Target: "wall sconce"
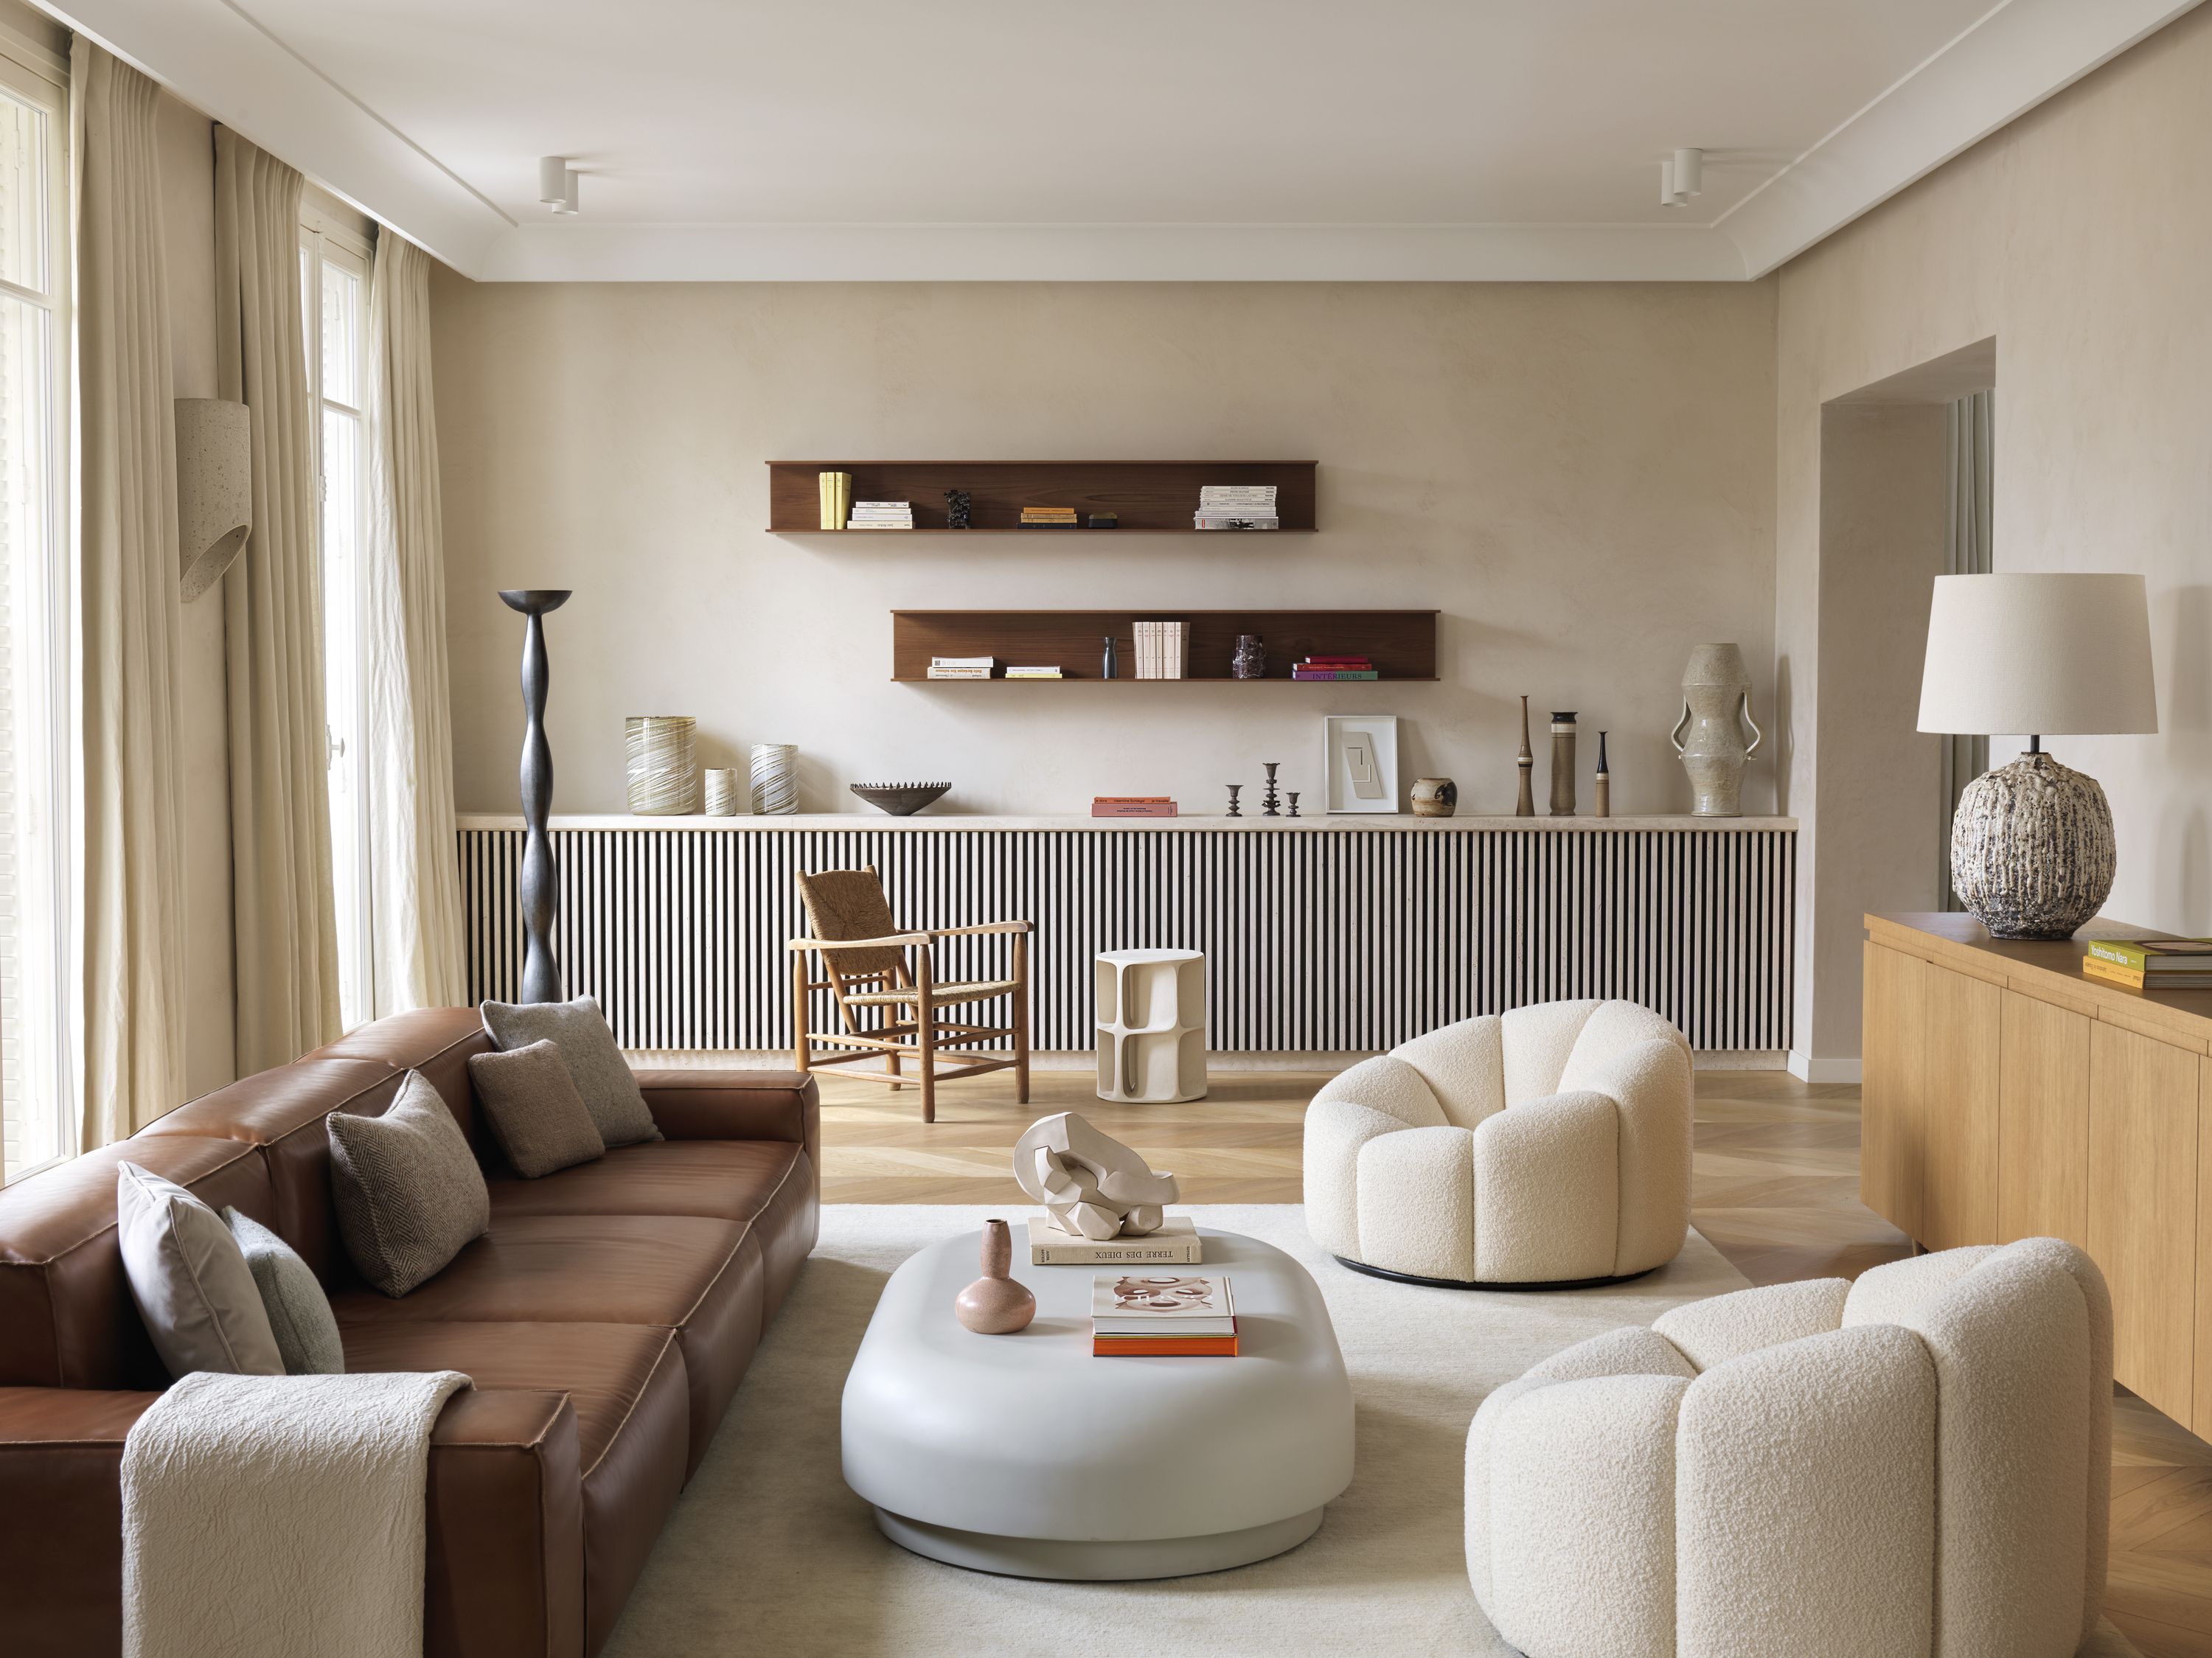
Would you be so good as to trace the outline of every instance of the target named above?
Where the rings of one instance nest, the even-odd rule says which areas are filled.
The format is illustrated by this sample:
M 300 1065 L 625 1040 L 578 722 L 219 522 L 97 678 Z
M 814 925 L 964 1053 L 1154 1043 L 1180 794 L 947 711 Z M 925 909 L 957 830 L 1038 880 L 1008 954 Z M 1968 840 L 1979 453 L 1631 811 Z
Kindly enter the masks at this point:
M 560 156 L 540 157 L 540 201 L 556 215 L 574 215 L 579 212 L 578 196 L 579 174 Z
M 1676 149 L 1672 159 L 1660 162 L 1660 202 L 1662 206 L 1685 205 L 1689 198 L 1702 193 L 1702 164 L 1705 153 L 1702 149 Z
M 189 604 L 220 580 L 242 550 L 252 528 L 250 416 L 244 403 L 216 398 L 175 399 L 179 529 L 180 533 L 182 600 Z

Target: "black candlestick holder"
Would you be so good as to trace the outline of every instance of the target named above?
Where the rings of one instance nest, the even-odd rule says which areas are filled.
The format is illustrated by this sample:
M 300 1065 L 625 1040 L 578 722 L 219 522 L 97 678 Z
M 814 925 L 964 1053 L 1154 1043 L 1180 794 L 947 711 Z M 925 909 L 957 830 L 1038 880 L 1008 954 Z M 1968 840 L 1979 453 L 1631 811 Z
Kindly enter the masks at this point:
M 1227 816 L 1231 817 L 1239 817 L 1243 816 L 1238 797 L 1243 786 L 1239 784 L 1225 785 L 1229 797 Z
M 1277 773 L 1279 762 L 1262 762 L 1266 773 L 1265 793 L 1262 801 L 1262 815 L 1270 817 L 1280 817 L 1279 797 L 1277 793 Z

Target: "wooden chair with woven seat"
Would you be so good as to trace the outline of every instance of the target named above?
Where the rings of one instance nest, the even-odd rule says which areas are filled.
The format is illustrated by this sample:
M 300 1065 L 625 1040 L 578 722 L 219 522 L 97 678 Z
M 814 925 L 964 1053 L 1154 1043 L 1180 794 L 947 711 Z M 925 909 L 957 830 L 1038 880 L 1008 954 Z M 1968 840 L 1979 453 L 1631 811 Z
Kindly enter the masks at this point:
M 1026 939 L 1031 922 L 1014 920 L 942 928 L 898 928 L 893 918 L 874 865 L 860 869 L 797 874 L 811 936 L 788 942 L 793 960 L 794 1066 L 796 1070 L 846 1076 L 921 1090 L 923 1121 L 934 1122 L 935 1084 L 1008 1068 L 1013 1071 L 1018 1103 L 1028 1103 L 1030 1048 Z M 1009 934 L 1010 968 L 1006 977 L 942 984 L 934 978 L 930 946 L 935 938 L 979 934 Z M 992 1027 L 943 1020 L 939 1011 L 1002 998 L 1012 998 L 1007 1026 Z M 834 993 L 842 1030 L 816 1032 L 810 1028 L 809 993 L 824 988 Z M 818 1063 L 817 1047 L 883 1054 L 884 1068 Z M 811 980 L 808 957 L 819 954 L 827 979 Z M 979 1044 L 1011 1038 L 1012 1049 L 977 1052 Z M 916 1063 L 911 1078 L 901 1067 L 908 1058 Z M 955 1061 L 951 1069 L 939 1069 L 942 1059 Z

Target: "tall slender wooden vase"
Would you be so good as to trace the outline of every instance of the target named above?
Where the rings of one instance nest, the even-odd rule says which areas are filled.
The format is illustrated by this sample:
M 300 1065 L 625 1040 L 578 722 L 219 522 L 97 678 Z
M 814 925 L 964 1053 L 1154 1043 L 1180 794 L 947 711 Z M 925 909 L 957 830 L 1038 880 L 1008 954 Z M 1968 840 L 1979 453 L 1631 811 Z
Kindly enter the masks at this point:
M 1730 818 L 1741 816 L 1741 783 L 1746 763 L 1764 737 L 1750 715 L 1748 699 L 1752 682 L 1738 644 L 1711 643 L 1695 646 L 1682 681 L 1683 714 L 1670 737 L 1692 781 L 1695 799 L 1692 816 Z M 1741 733 L 1744 724 L 1751 726 L 1752 740 L 1747 746 Z
M 1521 697 L 1522 708 L 1522 736 L 1517 762 L 1518 774 L 1518 793 L 1515 815 L 1518 817 L 1534 817 L 1533 789 L 1533 768 L 1534 762 L 1530 744 L 1528 722 L 1528 696 Z
M 546 829 L 555 774 L 543 723 L 550 678 L 542 617 L 567 601 L 574 590 L 501 590 L 501 598 L 527 618 L 520 677 L 526 724 L 519 772 L 526 835 L 519 895 L 526 940 L 520 999 L 526 1004 L 562 1000 L 561 979 L 550 938 L 557 908 L 557 865 Z

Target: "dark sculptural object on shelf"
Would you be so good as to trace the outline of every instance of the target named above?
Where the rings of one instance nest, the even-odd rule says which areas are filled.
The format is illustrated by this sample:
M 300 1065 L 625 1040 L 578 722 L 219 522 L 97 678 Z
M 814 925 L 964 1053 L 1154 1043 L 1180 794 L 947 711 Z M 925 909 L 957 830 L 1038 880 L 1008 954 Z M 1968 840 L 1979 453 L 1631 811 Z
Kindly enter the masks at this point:
M 520 677 L 526 721 L 520 762 L 520 794 L 526 823 L 526 840 L 520 879 L 520 903 L 526 932 L 526 952 L 519 999 L 523 1003 L 561 1001 L 561 981 L 550 940 L 557 905 L 557 867 L 546 829 L 555 775 L 543 722 L 550 681 L 542 616 L 564 604 L 573 590 L 502 590 L 499 595 L 508 606 L 527 617 Z
M 1285 793 L 1288 804 L 1287 817 L 1297 818 L 1300 817 L 1298 804 L 1301 792 L 1289 791 Z
M 1516 817 L 1533 817 L 1534 813 L 1533 793 L 1533 768 L 1534 762 L 1529 742 L 1528 707 L 1528 698 L 1524 695 L 1522 699 L 1522 735 L 1517 762 L 1519 775 L 1518 796 L 1515 813 Z
M 1241 680 L 1264 678 L 1266 672 L 1266 653 L 1261 636 L 1255 635 L 1237 635 L 1236 641 L 1231 668 L 1231 677 Z
M 949 489 L 943 493 L 947 504 L 947 528 L 954 530 L 966 530 L 970 528 L 971 493 L 964 490 Z
M 1111 680 L 1118 677 L 1118 654 L 1116 641 L 1114 636 L 1109 635 L 1103 638 L 1104 646 L 1102 665 L 1102 678 Z
M 1265 793 L 1262 801 L 1262 815 L 1270 817 L 1280 816 L 1279 798 L 1277 793 L 1277 773 L 1279 762 L 1262 762 L 1266 774 Z
M 1229 805 L 1226 815 L 1231 817 L 1239 817 L 1243 816 L 1238 799 L 1242 784 L 1231 784 L 1225 786 L 1229 795 Z

